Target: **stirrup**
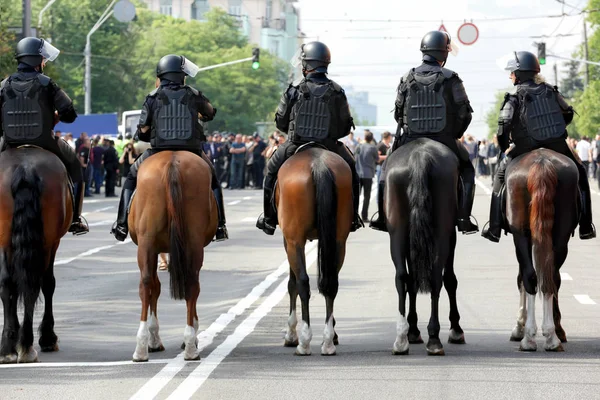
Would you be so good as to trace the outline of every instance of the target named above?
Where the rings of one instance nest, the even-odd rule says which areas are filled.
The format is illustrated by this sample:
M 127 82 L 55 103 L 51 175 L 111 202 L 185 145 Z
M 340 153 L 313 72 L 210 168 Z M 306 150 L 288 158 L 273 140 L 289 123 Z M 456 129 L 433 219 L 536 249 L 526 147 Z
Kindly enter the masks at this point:
M 379 213 L 380 212 L 377 212 L 372 215 L 369 225 L 369 228 L 379 231 L 388 232 L 386 223 L 378 218 L 377 219 L 376 216 L 378 217 Z
M 593 223 L 590 223 L 590 225 L 591 231 L 582 234 L 581 231 L 581 225 L 579 230 L 580 232 L 579 234 L 580 240 L 585 240 L 592 239 L 596 237 L 596 232 L 595 227 Z
M 490 222 L 488 221 L 483 227 L 481 236 L 493 242 L 498 243 L 500 240 L 500 234 L 499 236 L 494 235 L 490 230 Z M 500 233 L 501 235 L 501 227 L 500 229 Z
M 227 229 L 225 225 L 221 225 L 223 226 L 218 226 L 216 231 L 215 236 L 212 241 L 220 242 L 229 239 L 228 233 Z
M 467 219 L 457 219 L 457 228 L 461 231 L 463 235 L 470 235 L 479 232 L 478 223 L 477 219 L 473 216 L 471 216 Z M 474 225 L 471 221 L 471 218 L 475 220 L 475 221 Z
M 72 235 L 78 236 L 83 235 L 89 232 L 89 226 L 87 221 L 83 216 L 79 216 L 79 220 L 73 221 L 72 222 L 69 227 L 68 232 L 70 232 L 74 234 Z

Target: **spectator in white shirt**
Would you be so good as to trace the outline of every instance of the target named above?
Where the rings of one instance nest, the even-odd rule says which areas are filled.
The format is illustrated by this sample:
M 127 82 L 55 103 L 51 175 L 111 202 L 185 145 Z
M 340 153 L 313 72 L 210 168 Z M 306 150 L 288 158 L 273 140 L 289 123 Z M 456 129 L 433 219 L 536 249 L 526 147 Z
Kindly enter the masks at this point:
M 587 136 L 584 136 L 581 141 L 577 142 L 576 149 L 577 153 L 583 164 L 586 170 L 589 171 L 589 166 L 591 155 L 591 145 Z

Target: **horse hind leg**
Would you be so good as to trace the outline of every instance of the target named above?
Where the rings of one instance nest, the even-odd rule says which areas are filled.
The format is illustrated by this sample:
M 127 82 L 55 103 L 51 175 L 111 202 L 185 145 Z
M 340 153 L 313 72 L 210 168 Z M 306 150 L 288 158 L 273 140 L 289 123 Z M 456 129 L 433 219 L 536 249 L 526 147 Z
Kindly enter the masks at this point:
M 396 325 L 396 337 L 392 351 L 393 355 L 409 355 L 409 324 L 406 318 L 406 301 L 408 290 L 408 283 L 409 279 L 406 264 L 406 240 L 403 234 L 392 233 L 390 236 L 390 248 L 393 262 L 396 270 L 395 279 L 395 284 L 398 296 L 398 319 Z
M 526 293 L 527 303 L 527 317 L 524 330 L 524 336 L 521 341 L 520 348 L 521 351 L 537 351 L 537 344 L 535 338 L 537 331 L 537 327 L 535 319 L 535 294 Z
M 294 354 L 303 356 L 311 354 L 310 343 L 312 339 L 312 330 L 310 323 L 309 302 L 311 295 L 309 277 L 307 273 L 305 256 L 304 251 L 304 247 L 288 240 L 286 244 L 286 250 L 288 257 L 288 261 L 296 277 L 298 292 L 301 300 L 302 314 L 302 323 L 298 339 L 299 343 Z
M 29 296 L 24 296 L 24 316 L 23 323 L 20 328 L 18 346 L 17 345 L 18 357 L 18 363 L 32 363 L 38 361 L 38 354 L 33 345 L 33 320 L 35 304 L 35 300 Z
M 338 291 L 337 289 L 325 296 L 326 304 L 326 310 L 325 327 L 323 335 L 323 341 L 321 349 L 321 355 L 328 356 L 336 355 L 337 337 L 335 330 L 335 319 L 333 315 L 334 303 Z M 336 270 L 336 274 L 339 274 L 345 258 L 345 244 L 335 243 L 338 249 L 338 253 Z
M 524 337 L 525 333 L 524 332 L 525 323 L 527 318 L 526 295 L 527 295 L 524 288 L 519 274 L 517 281 L 520 293 L 519 298 L 519 308 L 517 314 L 517 319 L 516 324 L 511 333 L 510 341 L 520 342 Z
M 38 341 L 42 352 L 53 352 L 59 350 L 58 343 L 58 339 L 54 331 L 53 302 L 53 295 L 55 290 L 56 282 L 53 272 L 53 266 L 56 252 L 58 245 L 53 250 L 51 255 L 49 264 L 43 276 L 42 285 L 42 290 L 44 297 L 44 313 L 42 321 L 39 327 L 39 331 L 40 337 Z
M 556 334 L 555 330 L 553 310 L 553 300 L 554 296 L 551 294 L 543 293 L 543 316 L 542 331 L 543 335 L 546 339 L 544 347 L 546 351 L 553 351 L 560 352 L 564 351 L 563 347 L 560 340 Z
M 294 271 L 290 268 L 289 274 L 288 287 L 288 291 L 290 299 L 290 309 L 287 324 L 287 330 L 285 336 L 284 347 L 297 347 L 299 343 L 298 340 L 297 330 L 296 330 L 298 322 L 296 311 L 296 307 L 298 294 L 296 278 Z
M 159 279 L 158 274 L 154 274 L 153 278 L 153 282 L 151 290 L 150 303 L 150 316 L 148 326 L 149 335 L 148 352 L 160 352 L 165 350 L 159 335 L 159 325 L 157 315 L 157 305 L 161 290 L 161 284 Z
M 188 287 L 188 295 L 186 299 L 187 313 L 187 322 L 184 331 L 184 342 L 185 346 L 184 351 L 184 360 L 200 360 L 200 350 L 198 347 L 198 342 L 197 333 L 199 324 L 196 304 L 200 293 L 200 287 L 199 276 L 200 270 L 203 264 L 204 256 L 204 247 L 197 249 L 196 253 L 190 256 L 193 261 L 194 275 L 192 282 L 185 282 Z
M 17 313 L 17 290 L 16 286 L 9 275 L 4 252 L 0 250 L 0 298 L 2 299 L 4 314 L 4 324 L 0 346 L 0 364 L 7 363 L 17 363 L 17 343 L 19 327 L 19 323 Z
M 561 285 L 562 281 L 560 273 L 560 267 L 563 265 L 568 253 L 568 248 L 565 244 L 564 248 L 557 248 L 555 251 L 555 262 L 556 268 L 554 273 L 554 277 L 557 291 L 555 296 L 553 298 L 553 317 L 555 326 L 555 330 L 556 334 L 562 343 L 566 343 L 567 341 L 566 333 L 563 328 L 561 324 L 561 312 L 559 306 L 558 295 Z
M 139 294 L 142 305 L 139 329 L 136 338 L 137 342 L 135 351 L 132 358 L 136 362 L 148 361 L 148 348 L 150 336 L 147 319 L 151 301 L 151 292 L 156 271 L 158 254 L 152 248 L 152 246 L 143 242 L 138 244 L 138 264 L 140 268 L 141 277 L 140 275 Z
M 450 319 L 450 329 L 448 343 L 457 344 L 465 344 L 464 332 L 459 323 L 460 319 L 460 315 L 458 310 L 456 292 L 457 292 L 458 282 L 454 270 L 454 251 L 456 243 L 456 233 L 454 233 L 452 242 L 450 244 L 450 254 L 449 254 L 446 267 L 444 271 L 444 286 L 448 294 L 450 306 L 449 321 Z

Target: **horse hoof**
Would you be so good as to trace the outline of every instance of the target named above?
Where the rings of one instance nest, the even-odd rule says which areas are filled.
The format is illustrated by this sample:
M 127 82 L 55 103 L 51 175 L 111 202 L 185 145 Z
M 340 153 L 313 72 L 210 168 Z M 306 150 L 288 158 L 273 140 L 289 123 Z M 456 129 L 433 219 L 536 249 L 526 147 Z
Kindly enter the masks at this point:
M 47 345 L 41 346 L 40 344 L 40 348 L 42 352 L 54 352 L 59 351 L 59 346 L 56 344 L 52 344 L 54 345 Z
M 463 331 L 459 333 L 453 330 L 450 330 L 448 341 L 448 343 L 453 344 L 466 344 L 466 343 Z
M 409 348 L 408 348 L 405 350 L 400 351 L 393 349 L 392 351 L 392 355 L 401 355 L 401 356 L 405 355 L 409 355 Z
M 415 334 L 411 335 L 409 332 L 408 336 L 408 340 L 410 344 L 420 344 L 424 343 L 424 342 L 420 334 Z
M 337 333 L 335 333 L 333 340 L 333 344 L 336 346 L 340 345 L 339 344 L 339 339 Z
M 161 343 L 160 346 L 154 348 L 150 347 L 148 347 L 148 351 L 151 353 L 157 352 L 161 352 L 165 350 L 164 346 Z
M 560 344 L 559 342 L 558 346 L 554 347 L 545 348 L 546 351 L 549 352 L 564 352 L 564 349 L 561 342 Z
M 525 341 L 525 339 L 523 339 L 519 347 L 519 351 L 529 352 L 533 352 L 537 351 L 537 345 L 535 341 Z
M 336 355 L 336 348 L 332 341 L 329 345 L 325 343 L 322 344 L 321 351 L 321 355 L 324 356 L 332 356 Z
M 184 356 L 184 360 L 187 361 L 195 361 L 200 360 L 200 354 L 198 351 L 197 353 L 189 356 Z
M 180 345 L 181 350 L 185 350 L 185 342 L 182 342 L 181 347 Z
M 518 342 L 522 341 L 524 336 L 520 336 L 513 334 L 511 334 L 510 341 L 514 342 Z
M 9 355 L 1 356 L 0 357 L 0 364 L 10 364 L 17 363 L 17 354 L 7 354 Z
M 148 361 L 148 357 L 144 358 L 136 358 L 135 355 L 132 359 L 133 362 L 146 362 Z
M 284 342 L 284 347 L 297 347 L 299 343 L 298 340 L 298 339 L 291 341 L 290 341 L 286 339 Z
M 556 330 L 556 332 L 555 332 L 557 336 L 561 342 L 562 343 L 567 343 L 567 339 L 566 334 L 564 330 Z
M 444 356 L 445 354 L 445 352 L 443 348 L 428 348 L 426 349 L 429 356 Z
M 38 361 L 38 354 L 36 350 L 32 347 L 31 346 L 27 352 L 19 352 L 17 362 L 20 363 L 34 363 Z
M 295 355 L 298 356 L 310 356 L 311 354 L 310 345 L 307 347 L 306 348 L 300 345 L 299 344 L 296 348 Z

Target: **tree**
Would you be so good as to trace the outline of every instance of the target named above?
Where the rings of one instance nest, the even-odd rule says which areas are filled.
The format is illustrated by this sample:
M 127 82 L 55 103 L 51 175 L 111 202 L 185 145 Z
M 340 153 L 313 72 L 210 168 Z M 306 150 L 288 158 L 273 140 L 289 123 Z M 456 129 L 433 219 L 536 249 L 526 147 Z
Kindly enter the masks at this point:
M 485 118 L 489 129 L 487 137 L 491 139 L 497 133 L 498 129 L 498 120 L 500 113 L 501 108 L 504 101 L 505 96 L 505 92 L 500 91 L 495 94 L 495 101 L 493 107 L 487 112 Z
M 565 63 L 567 67 L 567 74 L 566 78 L 562 80 L 560 90 L 565 99 L 574 99 L 579 92 L 583 91 L 584 87 L 583 79 L 581 78 L 580 67 L 580 63 L 576 61 L 569 61 Z

